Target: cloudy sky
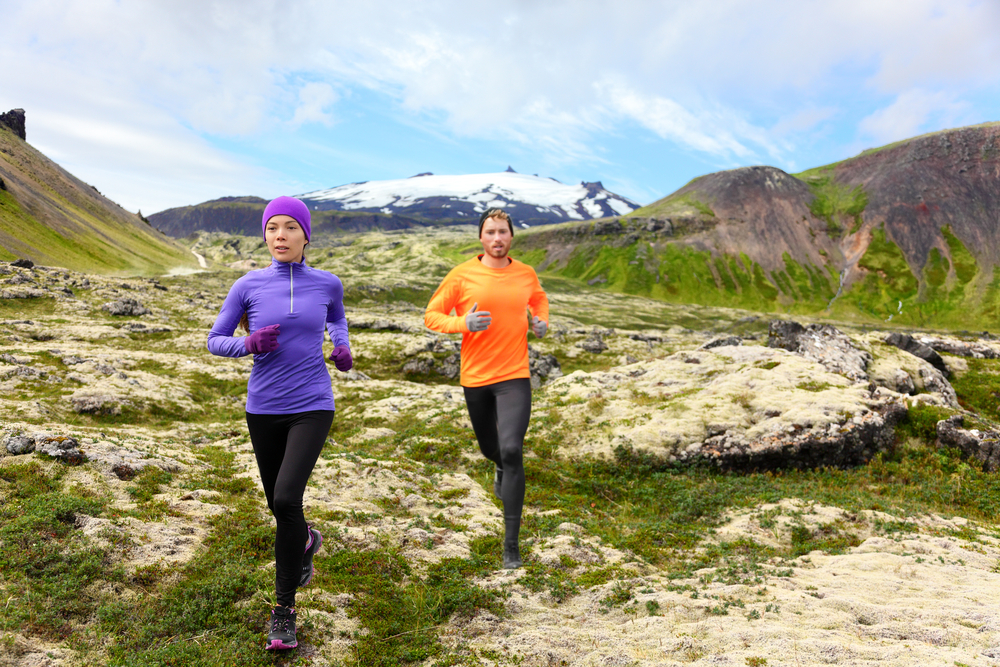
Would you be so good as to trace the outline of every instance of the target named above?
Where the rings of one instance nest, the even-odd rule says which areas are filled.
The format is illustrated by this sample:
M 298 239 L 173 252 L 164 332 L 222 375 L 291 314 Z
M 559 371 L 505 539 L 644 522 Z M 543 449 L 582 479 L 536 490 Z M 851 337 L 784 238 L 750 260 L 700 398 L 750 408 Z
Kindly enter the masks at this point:
M 572 182 L 601 180 L 610 189 L 642 203 L 651 202 L 703 173 L 746 165 L 771 164 L 792 172 L 842 159 L 874 146 L 944 128 L 1000 120 L 1000 0 L 495 0 L 489 3 L 444 0 L 340 2 L 333 0 L 0 0 L 0 62 L 4 63 L 0 109 L 25 108 L 29 143 L 130 210 L 151 212 L 230 195 L 278 196 L 367 180 L 403 178 L 422 172 L 457 174 L 516 170 Z

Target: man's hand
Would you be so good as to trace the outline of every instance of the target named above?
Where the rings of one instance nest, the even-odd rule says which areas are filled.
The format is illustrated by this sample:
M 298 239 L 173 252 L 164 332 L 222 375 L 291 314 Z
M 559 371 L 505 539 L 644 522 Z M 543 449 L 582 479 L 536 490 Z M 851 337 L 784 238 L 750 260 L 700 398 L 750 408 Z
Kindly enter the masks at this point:
M 546 321 L 540 319 L 540 318 L 536 316 L 532 318 L 531 327 L 532 331 L 536 337 L 540 339 L 546 334 L 548 325 Z
M 466 317 L 465 322 L 467 327 L 470 332 L 479 332 L 487 329 L 491 323 L 491 315 L 489 311 L 476 311 L 479 302 L 475 302 Z

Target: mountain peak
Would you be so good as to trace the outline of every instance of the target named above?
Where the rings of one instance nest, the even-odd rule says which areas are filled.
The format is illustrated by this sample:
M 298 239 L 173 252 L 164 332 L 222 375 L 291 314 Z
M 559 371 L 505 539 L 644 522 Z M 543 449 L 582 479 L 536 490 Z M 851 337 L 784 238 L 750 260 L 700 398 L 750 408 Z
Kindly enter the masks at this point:
M 509 164 L 508 166 L 504 173 L 517 173 Z
M 416 178 L 429 176 L 433 176 L 433 172 L 423 172 L 410 177 L 411 178 Z
M 420 218 L 429 221 L 473 221 L 488 207 L 501 207 L 517 218 L 519 224 L 536 225 L 625 215 L 639 207 L 636 203 L 604 189 L 600 182 L 566 185 L 556 180 L 518 173 L 509 167 L 505 172 L 486 174 L 445 175 L 426 175 L 422 177 L 343 185 L 299 195 L 313 210 L 363 211 Z

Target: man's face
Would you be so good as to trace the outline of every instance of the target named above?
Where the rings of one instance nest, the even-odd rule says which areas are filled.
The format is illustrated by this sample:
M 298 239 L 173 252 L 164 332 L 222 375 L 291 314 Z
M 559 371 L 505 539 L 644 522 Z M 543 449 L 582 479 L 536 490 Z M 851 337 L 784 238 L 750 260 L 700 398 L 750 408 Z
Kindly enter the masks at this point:
M 480 238 L 484 251 L 488 255 L 494 258 L 499 259 L 505 258 L 509 251 L 512 239 L 512 234 L 508 223 L 506 220 L 496 217 L 490 217 L 484 223 L 481 231 Z

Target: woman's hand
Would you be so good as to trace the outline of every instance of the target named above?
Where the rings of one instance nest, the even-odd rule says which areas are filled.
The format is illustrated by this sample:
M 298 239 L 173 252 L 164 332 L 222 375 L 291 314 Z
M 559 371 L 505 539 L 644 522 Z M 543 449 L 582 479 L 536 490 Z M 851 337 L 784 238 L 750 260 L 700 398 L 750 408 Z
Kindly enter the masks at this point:
M 272 352 L 280 346 L 277 340 L 280 324 L 275 324 L 261 328 L 244 338 L 244 344 L 248 352 L 255 354 L 260 354 Z
M 339 345 L 334 348 L 329 358 L 333 362 L 338 370 L 344 372 L 349 371 L 353 366 L 353 360 L 349 346 L 343 345 Z

